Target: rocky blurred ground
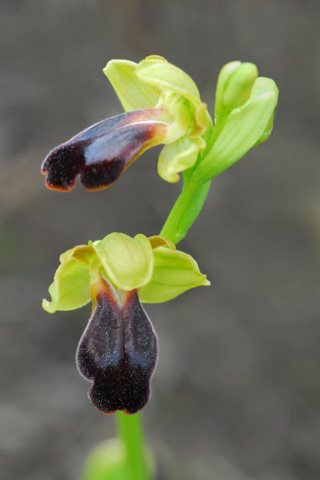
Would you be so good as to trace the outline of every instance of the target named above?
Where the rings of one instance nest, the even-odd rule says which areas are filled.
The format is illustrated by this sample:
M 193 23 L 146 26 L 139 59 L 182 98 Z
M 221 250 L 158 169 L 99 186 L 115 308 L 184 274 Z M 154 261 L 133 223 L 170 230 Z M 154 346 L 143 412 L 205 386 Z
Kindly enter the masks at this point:
M 156 174 L 157 151 L 149 151 L 109 190 L 91 194 L 78 187 L 70 195 L 46 191 L 39 169 L 43 157 L 53 147 L 94 122 L 122 111 L 101 69 L 111 57 L 138 60 L 151 53 L 159 53 L 188 72 L 196 81 L 212 112 L 216 77 L 223 63 L 237 59 L 256 62 L 262 75 L 274 77 L 280 87 L 280 101 L 274 132 L 268 142 L 248 154 L 244 160 L 215 180 L 203 213 L 181 247 L 195 256 L 213 283 L 212 289 L 198 289 L 169 303 L 147 307 L 159 336 L 161 356 L 153 382 L 153 396 L 144 412 L 148 437 L 159 462 L 159 480 L 318 480 L 320 476 L 320 320 L 319 316 L 320 190 L 319 133 L 320 81 L 319 1 L 225 0 L 167 0 L 160 2 L 145 0 L 71 0 L 64 2 L 57 0 L 0 0 L 0 360 L 0 479 L 78 480 L 84 458 L 95 443 L 114 434 L 113 418 L 100 416 L 87 401 L 88 384 L 78 375 L 74 362 L 75 350 L 91 308 L 51 316 L 41 310 L 41 298 L 46 295 L 61 252 L 77 244 L 100 238 L 113 231 L 151 235 L 158 232 L 181 186 L 165 184 Z

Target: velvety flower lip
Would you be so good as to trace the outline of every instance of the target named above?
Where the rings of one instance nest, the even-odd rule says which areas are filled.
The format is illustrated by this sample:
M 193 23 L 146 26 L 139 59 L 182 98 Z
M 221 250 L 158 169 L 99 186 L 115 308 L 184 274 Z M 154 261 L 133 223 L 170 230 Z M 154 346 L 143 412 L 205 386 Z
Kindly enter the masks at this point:
M 157 338 L 152 325 L 146 313 L 140 303 L 137 290 L 116 292 L 106 280 L 100 277 L 100 281 L 92 286 L 95 306 L 87 327 L 80 341 L 77 352 L 77 364 L 80 372 L 85 378 L 93 383 L 89 391 L 89 396 L 94 406 L 103 413 L 108 414 L 121 410 L 128 414 L 134 414 L 144 407 L 150 396 L 150 383 L 157 361 Z
M 160 143 L 165 137 L 167 130 L 166 123 L 157 119 L 162 113 L 161 109 L 139 110 L 122 114 L 102 121 L 86 129 L 51 151 L 47 156 L 42 164 L 41 171 L 46 177 L 46 184 L 48 188 L 61 191 L 69 191 L 74 187 L 77 176 L 80 175 L 82 185 L 89 190 L 97 190 L 105 188 L 114 183 L 135 158 L 147 149 Z

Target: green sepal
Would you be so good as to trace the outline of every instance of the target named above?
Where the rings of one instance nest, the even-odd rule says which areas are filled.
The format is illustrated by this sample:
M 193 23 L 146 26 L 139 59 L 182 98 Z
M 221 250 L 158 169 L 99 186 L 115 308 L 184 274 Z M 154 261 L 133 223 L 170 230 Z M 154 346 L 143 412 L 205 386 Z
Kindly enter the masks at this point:
M 125 60 L 111 60 L 103 70 L 113 87 L 123 107 L 126 112 L 141 109 L 153 108 L 158 102 L 160 95 L 160 90 L 157 88 L 145 82 L 140 78 L 136 74 L 137 63 Z
M 264 143 L 270 136 L 272 132 L 274 123 L 274 112 L 272 112 L 272 113 L 269 120 L 263 133 L 256 143 L 255 143 L 253 147 L 255 147 L 262 143 Z
M 211 149 L 198 166 L 194 174 L 196 179 L 201 182 L 205 182 L 215 177 L 231 166 L 243 156 L 256 144 L 262 140 L 267 139 L 272 129 L 270 123 L 272 120 L 278 97 L 278 90 L 274 81 L 267 78 L 260 77 L 255 81 L 250 98 L 243 106 L 232 111 L 223 125 Z M 215 128 L 219 128 L 218 122 Z
M 49 313 L 53 313 L 58 310 L 63 311 L 73 310 L 83 306 L 91 300 L 90 295 L 90 282 L 89 259 L 92 255 L 92 248 L 85 246 L 80 246 L 69 250 L 60 256 L 61 265 L 58 268 L 54 277 L 54 281 L 50 286 L 48 290 L 51 297 L 51 302 L 43 298 L 42 307 Z M 73 256 L 79 254 L 82 260 L 76 260 Z M 88 256 L 84 256 L 84 249 L 87 249 Z
M 180 180 L 179 173 L 194 166 L 197 160 L 199 153 L 199 151 L 204 149 L 206 145 L 205 141 L 200 137 L 194 138 L 192 139 L 186 136 L 184 136 L 173 143 L 165 145 L 160 154 L 158 162 L 158 173 L 160 177 L 169 182 L 174 183 Z
M 98 259 L 105 271 L 106 275 L 116 287 L 129 291 L 140 287 L 148 283 L 152 277 L 153 269 L 153 260 L 152 249 L 149 240 L 144 235 L 139 234 L 132 238 L 122 233 L 118 233 L 114 232 L 106 236 L 99 244 L 94 246 Z
M 259 77 L 255 83 L 254 88 L 252 93 L 257 97 L 264 94 L 264 92 L 272 87 L 278 99 L 278 89 L 274 81 L 264 77 Z M 275 109 L 274 109 L 271 114 L 264 131 L 261 136 L 258 140 L 254 145 L 254 147 L 264 142 L 268 139 L 271 134 L 273 129 Z
M 153 251 L 154 261 L 154 269 L 152 277 L 149 283 L 141 288 L 140 293 L 140 301 L 147 303 L 161 303 L 172 299 L 192 288 L 200 286 L 207 286 L 211 284 L 200 271 L 196 261 L 189 255 L 183 252 L 165 247 L 159 247 Z

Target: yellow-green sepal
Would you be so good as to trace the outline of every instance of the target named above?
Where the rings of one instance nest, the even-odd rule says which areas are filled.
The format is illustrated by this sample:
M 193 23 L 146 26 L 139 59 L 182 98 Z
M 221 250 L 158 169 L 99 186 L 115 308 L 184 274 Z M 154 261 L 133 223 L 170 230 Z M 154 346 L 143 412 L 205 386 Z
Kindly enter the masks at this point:
M 160 303 L 165 302 L 174 298 L 188 290 L 200 286 L 207 286 L 211 284 L 200 271 L 197 263 L 191 256 L 183 252 L 165 247 L 159 247 L 153 251 L 154 261 L 154 268 L 152 277 L 149 283 L 140 289 L 140 301 L 147 303 Z
M 255 81 L 249 100 L 244 105 L 233 110 L 224 123 L 211 149 L 206 155 L 197 168 L 195 172 L 195 176 L 196 180 L 203 183 L 213 178 L 221 173 L 232 165 L 248 152 L 253 146 L 267 139 L 271 132 L 274 112 L 278 98 L 278 89 L 274 81 L 268 78 L 260 77 Z M 215 128 L 219 128 L 218 122 Z
M 43 299 L 42 305 L 43 309 L 50 313 L 54 313 L 58 310 L 63 311 L 73 310 L 83 306 L 91 300 L 90 295 L 90 278 L 89 265 L 94 252 L 89 246 L 79 246 L 69 250 L 60 256 L 61 263 L 56 272 L 54 277 L 54 281 L 50 286 L 48 290 L 51 297 L 51 301 Z
M 98 260 L 105 271 L 106 275 L 116 287 L 129 291 L 140 287 L 148 283 L 152 277 L 153 269 L 153 257 L 151 245 L 147 237 L 141 234 L 139 234 L 132 238 L 122 233 L 115 232 L 108 235 L 97 244 L 94 247 Z
M 146 109 L 154 107 L 158 102 L 160 94 L 160 90 L 156 87 L 147 83 L 137 76 L 136 71 L 138 64 L 134 62 L 125 60 L 111 60 L 106 66 L 103 71 L 112 85 L 123 107 L 126 112 L 141 109 Z

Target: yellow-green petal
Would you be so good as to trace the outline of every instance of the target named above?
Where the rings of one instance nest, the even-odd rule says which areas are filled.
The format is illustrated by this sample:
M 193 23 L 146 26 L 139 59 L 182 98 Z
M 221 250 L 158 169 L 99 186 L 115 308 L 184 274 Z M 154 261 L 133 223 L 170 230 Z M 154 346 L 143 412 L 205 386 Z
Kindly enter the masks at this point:
M 69 259 L 72 258 L 80 262 L 85 263 L 88 265 L 90 264 L 95 254 L 95 252 L 90 242 L 89 241 L 89 245 L 79 245 L 72 248 L 61 254 L 59 259 L 61 263 L 65 262 Z
M 160 247 L 153 251 L 154 259 L 154 269 L 151 281 L 140 289 L 140 301 L 147 303 L 161 303 L 172 299 L 192 288 L 210 285 L 210 283 L 200 271 L 196 261 L 189 255 L 183 252 L 164 247 Z
M 54 281 L 49 288 L 49 293 L 51 297 L 51 301 L 44 299 L 41 306 L 49 313 L 53 313 L 58 310 L 64 311 L 73 310 L 83 306 L 90 301 L 90 284 L 89 265 L 78 261 L 70 257 L 70 258 L 64 260 L 58 268 L 54 277 Z
M 158 172 L 161 178 L 172 183 L 179 181 L 179 173 L 189 168 L 193 167 L 197 160 L 199 151 L 205 148 L 206 144 L 204 140 L 200 137 L 198 138 L 190 139 L 186 135 L 173 143 L 165 146 L 161 151 L 158 162 Z
M 170 90 L 178 94 L 187 98 L 196 105 L 201 102 L 198 89 L 194 81 L 182 70 L 160 57 L 147 57 L 146 59 L 141 61 L 137 66 L 136 73 L 139 78 L 150 85 L 159 89 L 160 90 Z
M 162 143 L 166 144 L 170 144 L 174 142 L 178 139 L 185 135 L 188 131 L 193 122 L 194 110 L 195 110 L 188 100 L 174 93 L 165 93 L 161 98 L 161 102 L 166 105 L 165 110 L 167 110 L 167 115 L 169 116 L 170 120 L 169 120 L 164 116 L 163 120 L 168 123 L 168 126 L 165 138 L 163 139 Z
M 140 234 L 132 238 L 122 233 L 112 233 L 100 241 L 100 243 L 94 247 L 98 258 L 104 269 L 107 276 L 115 286 L 121 289 L 129 291 L 140 287 L 148 283 L 152 277 L 153 269 L 153 260 L 152 249 L 149 241 L 146 236 Z
M 212 120 L 207 110 L 207 105 L 204 103 L 199 103 L 195 109 L 194 114 L 193 123 L 191 128 L 188 132 L 188 136 L 192 138 L 200 136 L 204 134 L 208 128 L 212 124 Z
M 120 101 L 123 106 L 125 111 L 129 111 L 152 108 L 158 103 L 160 92 L 156 87 L 145 82 L 136 75 L 137 63 L 125 60 L 111 60 L 106 66 L 103 71 L 108 78 L 118 96 Z
M 154 250 L 162 246 L 166 246 L 173 250 L 176 250 L 176 248 L 175 244 L 171 241 L 159 235 L 155 235 L 155 236 L 148 237 L 152 250 Z

